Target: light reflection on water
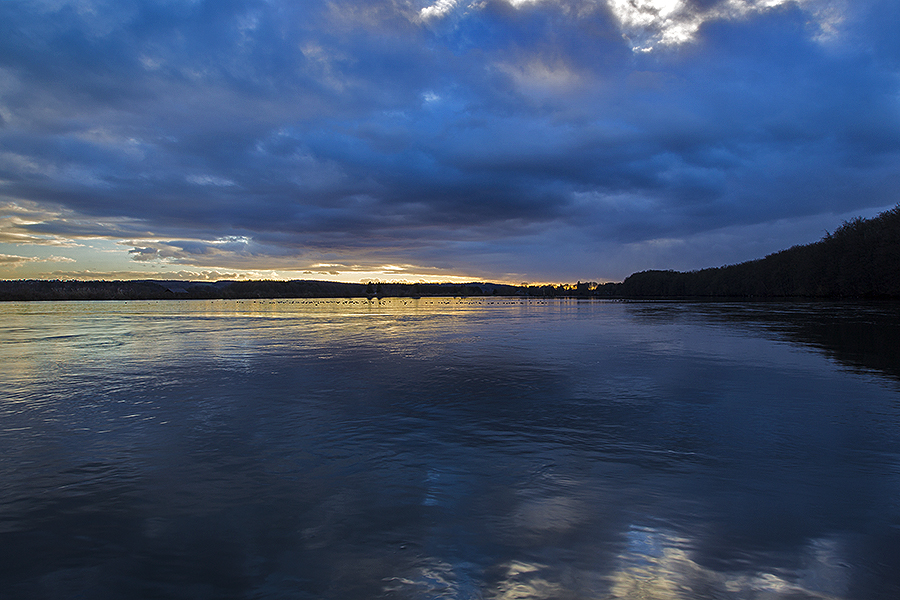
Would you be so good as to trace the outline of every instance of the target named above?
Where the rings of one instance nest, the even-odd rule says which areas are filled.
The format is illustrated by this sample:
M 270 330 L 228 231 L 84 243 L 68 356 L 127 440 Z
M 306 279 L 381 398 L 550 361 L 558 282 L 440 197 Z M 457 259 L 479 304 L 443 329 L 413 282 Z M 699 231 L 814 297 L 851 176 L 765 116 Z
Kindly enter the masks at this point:
M 896 598 L 900 589 L 900 429 L 897 305 L 612 303 L 510 299 L 337 300 L 14 303 L 0 305 L 0 547 L 0 587 L 9 598 L 104 597 L 243 598 Z

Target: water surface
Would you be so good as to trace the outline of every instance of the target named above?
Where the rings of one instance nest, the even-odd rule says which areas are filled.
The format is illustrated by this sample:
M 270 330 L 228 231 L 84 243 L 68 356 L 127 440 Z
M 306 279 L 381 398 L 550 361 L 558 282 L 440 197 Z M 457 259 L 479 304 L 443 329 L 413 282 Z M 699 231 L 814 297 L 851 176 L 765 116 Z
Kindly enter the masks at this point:
M 507 299 L 348 300 L 0 303 L 0 595 L 4 598 L 533 598 L 537 599 L 684 598 L 900 598 L 900 312 L 897 304 L 622 303 Z

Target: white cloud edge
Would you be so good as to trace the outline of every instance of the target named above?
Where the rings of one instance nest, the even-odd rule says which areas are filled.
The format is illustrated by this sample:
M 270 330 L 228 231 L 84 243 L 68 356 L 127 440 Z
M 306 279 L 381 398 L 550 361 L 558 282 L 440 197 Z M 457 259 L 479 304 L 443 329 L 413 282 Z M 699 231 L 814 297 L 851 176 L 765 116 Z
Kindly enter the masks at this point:
M 634 52 L 649 52 L 660 46 L 672 47 L 694 41 L 697 33 L 704 23 L 717 20 L 738 20 L 790 4 L 797 5 L 810 14 L 812 19 L 819 27 L 818 41 L 825 41 L 837 35 L 840 24 L 844 19 L 846 0 L 728 0 L 704 10 L 692 11 L 685 0 L 594 0 L 593 4 L 599 8 L 603 4 L 617 20 L 623 36 L 632 46 Z M 462 2 L 458 0 L 438 0 L 418 10 L 418 22 L 427 24 L 446 18 L 455 13 L 481 9 L 485 1 Z M 558 2 L 558 0 L 504 0 L 515 8 L 530 4 Z

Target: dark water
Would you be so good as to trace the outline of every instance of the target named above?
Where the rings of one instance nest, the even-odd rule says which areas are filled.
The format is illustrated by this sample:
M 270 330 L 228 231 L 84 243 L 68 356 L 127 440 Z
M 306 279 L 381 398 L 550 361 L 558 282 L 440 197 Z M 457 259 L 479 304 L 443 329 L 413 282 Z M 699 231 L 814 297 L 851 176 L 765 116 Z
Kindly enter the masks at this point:
M 699 304 L 424 300 L 224 301 L 1 304 L 0 326 L 0 598 L 399 598 L 518 599 L 647 598 L 858 599 L 900 597 L 900 308 L 895 304 Z

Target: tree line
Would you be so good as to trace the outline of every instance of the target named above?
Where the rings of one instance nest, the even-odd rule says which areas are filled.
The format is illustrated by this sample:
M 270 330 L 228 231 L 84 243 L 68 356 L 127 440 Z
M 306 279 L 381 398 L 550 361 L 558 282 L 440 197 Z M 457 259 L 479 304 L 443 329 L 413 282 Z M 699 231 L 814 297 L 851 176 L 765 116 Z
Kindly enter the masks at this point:
M 733 265 L 687 272 L 663 271 L 646 271 L 634 274 L 606 290 L 613 297 L 652 297 L 837 298 L 883 299 L 900 297 L 900 205 L 869 219 L 856 218 L 845 222 L 833 233 L 828 233 L 819 241 L 786 249 L 759 259 Z

